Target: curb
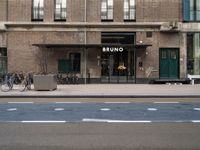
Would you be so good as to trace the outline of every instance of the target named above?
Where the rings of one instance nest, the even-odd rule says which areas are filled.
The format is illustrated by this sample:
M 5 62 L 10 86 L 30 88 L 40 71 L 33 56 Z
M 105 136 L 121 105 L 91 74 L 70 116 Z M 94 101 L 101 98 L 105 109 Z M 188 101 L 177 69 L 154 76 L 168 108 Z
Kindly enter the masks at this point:
M 52 95 L 54 96 L 48 95 L 4 95 L 0 96 L 0 98 L 200 98 L 200 95 Z

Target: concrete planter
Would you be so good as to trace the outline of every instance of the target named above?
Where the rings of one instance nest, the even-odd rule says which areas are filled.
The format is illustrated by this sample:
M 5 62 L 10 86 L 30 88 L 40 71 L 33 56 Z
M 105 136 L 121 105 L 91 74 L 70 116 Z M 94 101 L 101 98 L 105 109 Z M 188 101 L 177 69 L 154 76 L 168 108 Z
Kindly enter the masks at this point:
M 34 75 L 33 78 L 34 89 L 37 90 L 45 91 L 50 90 L 56 90 L 57 88 L 57 80 L 55 75 L 50 74 L 48 75 Z

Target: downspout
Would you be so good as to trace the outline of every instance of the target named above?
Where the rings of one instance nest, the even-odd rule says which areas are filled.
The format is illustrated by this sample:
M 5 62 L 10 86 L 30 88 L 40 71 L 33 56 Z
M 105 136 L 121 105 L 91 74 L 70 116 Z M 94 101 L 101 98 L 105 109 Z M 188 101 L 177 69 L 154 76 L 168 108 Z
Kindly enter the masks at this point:
M 8 2 L 9 4 L 8 0 L 6 2 L 6 20 L 8 23 L 8 4 L 9 6 Z

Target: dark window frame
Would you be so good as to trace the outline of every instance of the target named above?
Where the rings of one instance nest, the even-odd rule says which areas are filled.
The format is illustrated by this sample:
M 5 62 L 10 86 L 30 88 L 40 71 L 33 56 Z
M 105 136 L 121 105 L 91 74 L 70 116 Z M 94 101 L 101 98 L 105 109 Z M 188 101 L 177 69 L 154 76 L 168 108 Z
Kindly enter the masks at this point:
M 132 0 L 124 0 L 124 9 L 123 7 L 124 11 L 124 22 L 135 22 L 136 20 L 136 2 L 137 1 L 133 0 L 134 2 L 134 6 L 131 6 L 131 2 L 130 1 Z M 128 1 L 128 11 L 125 11 L 125 2 Z M 134 11 L 134 18 L 132 18 L 131 11 Z M 126 19 L 126 12 L 128 12 L 128 16 L 127 14 L 128 17 Z
M 187 74 L 193 75 L 197 75 L 197 74 L 193 71 L 197 69 L 193 69 L 195 68 L 195 61 L 199 61 L 200 64 L 200 57 L 195 56 L 194 53 L 195 53 L 194 50 L 195 47 L 194 42 L 195 35 L 199 36 L 199 40 L 200 38 L 200 32 L 188 32 L 187 35 Z M 200 74 L 200 70 L 199 68 L 198 75 L 199 75 Z M 200 41 L 200 40 L 198 41 L 199 43 Z
M 66 1 L 66 5 L 65 8 L 63 7 L 62 6 L 61 4 L 60 13 L 60 18 L 56 18 L 57 12 L 56 14 L 57 7 L 56 9 L 57 4 L 56 6 L 57 2 L 57 0 L 54 0 L 54 21 L 66 21 L 67 19 L 67 1 L 65 0 Z M 65 13 L 65 17 L 63 19 L 62 15 L 63 11 Z M 62 1 L 61 2 L 62 4 Z
M 80 73 L 81 71 L 81 53 L 77 52 L 73 52 L 69 53 L 69 59 L 71 63 L 71 72 L 76 73 Z M 78 60 L 77 58 L 72 59 L 72 55 L 77 55 L 79 56 Z M 78 69 L 75 69 L 75 65 L 73 64 L 77 64 L 77 60 L 78 62 Z
M 8 63 L 7 50 L 8 49 L 4 47 L 0 47 L 0 76 L 3 76 L 6 72 L 7 74 Z
M 112 1 L 112 5 L 108 5 L 109 2 L 108 1 L 110 0 L 102 0 L 101 1 L 101 21 L 104 22 L 112 22 L 114 17 L 114 0 L 111 0 L 110 1 Z M 106 12 L 102 11 L 103 6 L 102 8 L 104 2 L 106 2 L 106 11 L 104 11 Z M 112 11 L 112 18 L 109 18 L 109 11 Z M 105 12 L 105 16 L 104 14 Z
M 44 20 L 44 0 L 43 0 L 39 0 L 40 2 L 37 4 L 41 4 L 39 3 L 42 1 L 43 5 L 43 7 L 39 6 L 35 8 L 34 7 L 34 0 L 32 0 L 32 11 L 31 9 L 32 13 L 32 21 L 43 21 Z M 35 14 L 36 12 L 37 16 L 36 14 L 37 17 L 35 17 L 34 13 Z M 42 13 L 43 14 L 40 14 L 40 10 Z M 38 9 L 36 11 L 33 9 Z
M 193 0 L 194 6 L 193 6 L 193 11 L 190 11 L 190 14 L 191 12 L 195 12 L 193 13 L 193 18 L 194 18 L 193 20 L 195 21 L 200 21 L 200 16 L 199 16 L 199 19 L 196 18 L 198 17 L 198 13 L 199 13 L 199 15 L 200 15 L 200 7 L 199 10 L 197 9 L 197 2 L 199 1 L 199 3 L 200 3 L 200 0 Z M 200 5 L 200 4 L 199 5 Z
M 152 38 L 153 36 L 153 32 L 149 31 L 147 32 L 146 33 L 146 37 L 148 38 Z
M 200 22 L 200 0 L 183 0 L 184 4 L 183 2 L 183 22 Z M 196 6 L 199 5 L 199 8 Z

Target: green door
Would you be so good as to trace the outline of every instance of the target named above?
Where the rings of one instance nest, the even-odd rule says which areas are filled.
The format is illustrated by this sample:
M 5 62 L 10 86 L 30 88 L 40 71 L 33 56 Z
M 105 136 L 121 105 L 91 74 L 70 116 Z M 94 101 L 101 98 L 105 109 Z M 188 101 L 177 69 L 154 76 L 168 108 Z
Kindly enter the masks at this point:
M 178 79 L 179 77 L 179 49 L 172 49 L 162 48 L 164 49 L 160 49 L 160 78 L 163 79 Z
M 62 60 L 58 60 L 58 72 L 61 73 L 65 73 L 70 72 L 70 68 L 71 70 L 70 66 L 71 68 L 70 61 L 71 60 L 67 60 L 63 59 Z

